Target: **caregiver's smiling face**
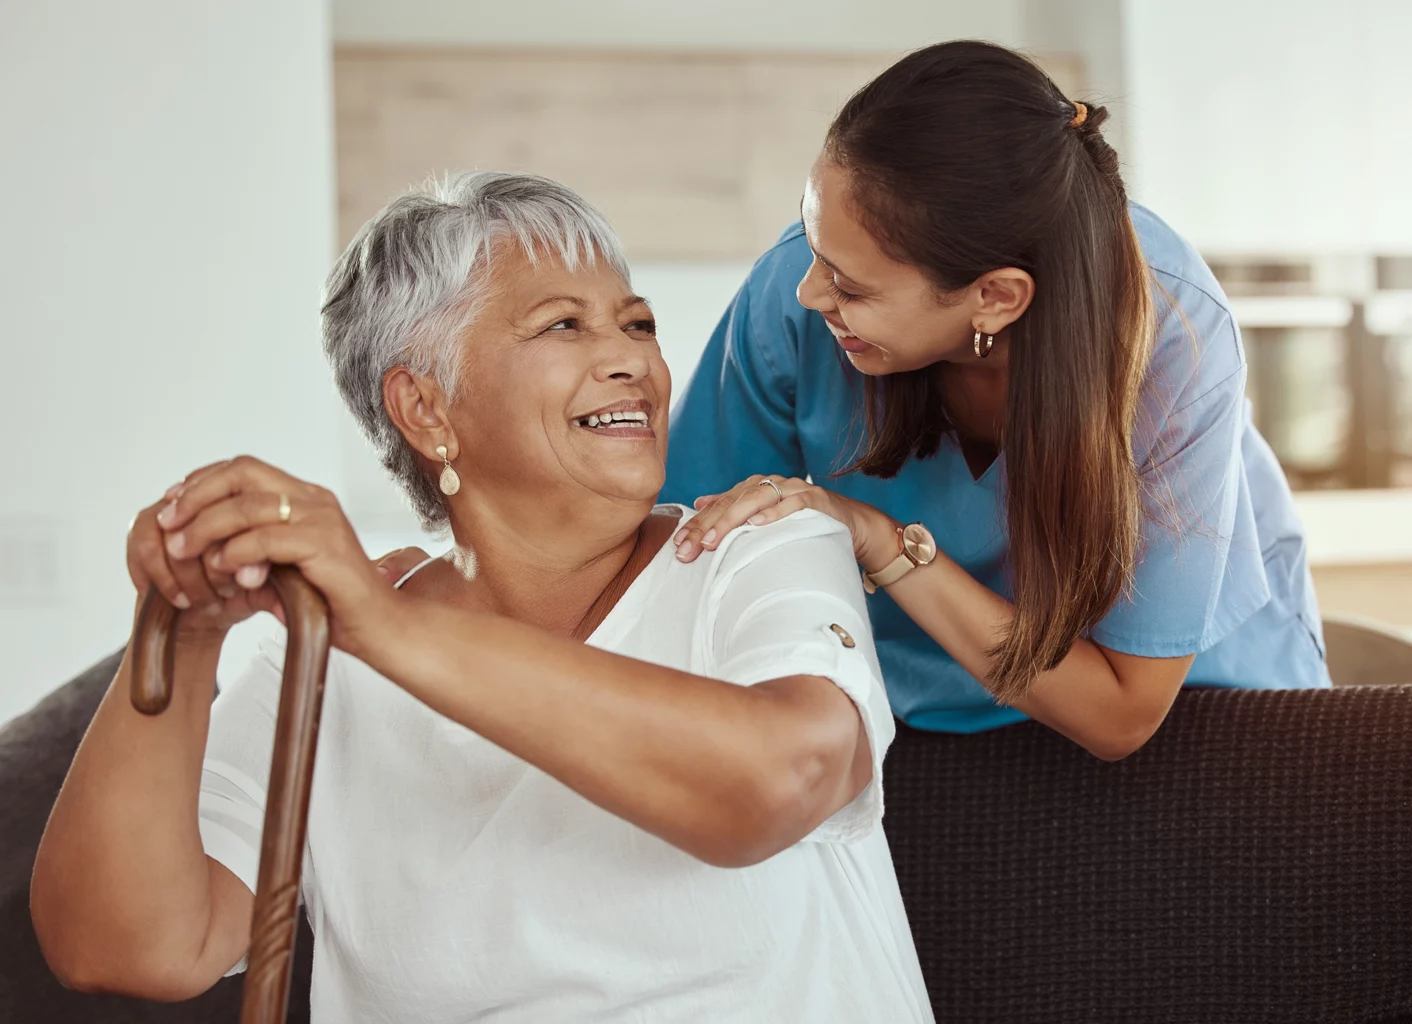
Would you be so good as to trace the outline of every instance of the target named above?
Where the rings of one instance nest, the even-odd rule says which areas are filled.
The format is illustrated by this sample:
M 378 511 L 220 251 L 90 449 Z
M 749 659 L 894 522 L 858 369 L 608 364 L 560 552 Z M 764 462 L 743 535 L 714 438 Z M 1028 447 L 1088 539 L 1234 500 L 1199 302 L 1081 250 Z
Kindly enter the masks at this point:
M 494 251 L 489 295 L 463 340 L 460 387 L 449 413 L 462 446 L 458 464 L 471 487 L 574 505 L 592 495 L 632 504 L 653 502 L 664 483 L 671 379 L 658 345 L 652 310 L 604 260 L 569 271 L 555 256 L 542 255 L 532 263 L 517 243 L 501 241 Z
M 863 373 L 877 375 L 917 369 L 939 361 L 966 358 L 973 330 L 966 307 L 959 303 L 947 303 L 938 288 L 915 266 L 895 260 L 882 250 L 862 222 L 850 191 L 849 174 L 821 155 L 811 170 L 801 202 L 802 225 L 815 258 L 797 288 L 798 302 L 821 313 L 852 364 Z

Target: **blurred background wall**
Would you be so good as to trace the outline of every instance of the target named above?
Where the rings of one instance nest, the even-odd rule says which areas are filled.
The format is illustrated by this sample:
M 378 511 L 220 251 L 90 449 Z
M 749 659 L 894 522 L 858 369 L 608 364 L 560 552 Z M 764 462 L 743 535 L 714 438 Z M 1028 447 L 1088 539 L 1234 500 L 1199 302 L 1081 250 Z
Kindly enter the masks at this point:
M 232 453 L 251 450 L 315 478 L 338 479 L 339 416 L 318 348 L 318 295 L 335 236 L 328 11 L 316 0 L 145 0 L 116 4 L 93 0 L 59 4 L 3 0 L 0 7 L 0 326 L 4 389 L 0 409 L 0 646 L 5 651 L 0 720 L 9 718 L 98 654 L 120 644 L 131 623 L 134 595 L 124 567 L 125 533 L 131 518 L 188 470 Z
M 7 401 L 0 409 L 0 637 L 10 655 L 0 692 L 0 722 L 124 639 L 133 599 L 122 561 L 129 518 L 191 467 L 246 450 L 337 489 L 371 551 L 424 540 L 335 400 L 316 342 L 319 283 L 340 246 L 393 193 L 432 174 L 474 166 L 534 170 L 573 184 L 601 206 L 624 235 L 640 291 L 653 300 L 679 389 L 749 264 L 793 217 L 802 181 L 833 111 L 848 94 L 908 49 L 949 38 L 979 37 L 1030 50 L 1069 93 L 1108 102 L 1132 191 L 1201 246 L 1230 292 L 1247 339 L 1257 418 L 1299 488 L 1324 608 L 1412 624 L 1412 188 L 1412 123 L 1400 106 L 1412 90 L 1412 69 L 1397 49 L 1412 33 L 1412 6 L 1395 0 L 1183 0 L 997 0 L 983 5 L 953 0 L 720 0 L 708 5 L 642 0 L 525 0 L 504 4 L 419 0 L 242 0 L 33 3 L 0 5 L 0 230 L 0 319 Z M 259 625 L 232 638 L 226 661 L 244 659 Z

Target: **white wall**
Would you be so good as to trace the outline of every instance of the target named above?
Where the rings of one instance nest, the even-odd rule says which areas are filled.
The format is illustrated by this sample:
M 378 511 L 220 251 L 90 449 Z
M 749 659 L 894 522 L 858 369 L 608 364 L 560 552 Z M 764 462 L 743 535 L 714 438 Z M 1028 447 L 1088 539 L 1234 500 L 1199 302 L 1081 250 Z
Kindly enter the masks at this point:
M 5 135 L 0 170 L 0 319 L 4 392 L 0 411 L 0 722 L 22 710 L 68 675 L 124 642 L 135 597 L 124 567 L 124 537 L 130 518 L 190 468 L 243 450 L 268 458 L 298 473 L 339 486 L 338 414 L 318 345 L 318 301 L 333 238 L 327 11 L 319 0 L 133 0 L 0 4 L 0 119 Z
M 1110 119 L 1104 129 L 1105 137 L 1125 161 L 1128 156 L 1126 130 L 1128 91 L 1124 47 L 1123 14 L 1124 0 L 1026 0 L 1023 9 L 1022 37 L 1024 47 L 1036 53 L 1072 55 L 1083 59 L 1085 86 L 1081 96 L 1072 97 L 1096 102 L 1108 108 Z
M 1405 105 L 1412 92 L 1412 63 L 1405 52 L 1412 33 L 1412 5 L 1402 0 L 1241 0 L 1182 0 L 1123 0 L 1134 191 L 1206 251 L 1249 252 L 1412 251 L 1412 120 Z
M 518 0 L 512 3 L 469 3 L 457 0 L 334 0 L 334 34 L 339 43 L 392 43 L 462 45 L 654 47 L 718 49 L 861 51 L 910 49 L 949 38 L 977 37 L 1014 44 L 1020 40 L 1022 0 L 871 0 L 713 0 L 701 3 L 690 0 Z

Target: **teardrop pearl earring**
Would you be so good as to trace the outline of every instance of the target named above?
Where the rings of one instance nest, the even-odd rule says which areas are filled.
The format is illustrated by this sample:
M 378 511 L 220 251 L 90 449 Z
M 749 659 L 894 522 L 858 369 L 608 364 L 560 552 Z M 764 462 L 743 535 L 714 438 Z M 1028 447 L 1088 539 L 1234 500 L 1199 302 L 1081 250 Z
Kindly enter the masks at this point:
M 439 486 L 442 493 L 448 496 L 454 495 L 459 491 L 461 484 L 459 476 L 453 467 L 449 463 L 447 446 L 443 445 L 438 445 L 435 450 L 437 455 L 443 459 L 444 467 L 439 478 Z

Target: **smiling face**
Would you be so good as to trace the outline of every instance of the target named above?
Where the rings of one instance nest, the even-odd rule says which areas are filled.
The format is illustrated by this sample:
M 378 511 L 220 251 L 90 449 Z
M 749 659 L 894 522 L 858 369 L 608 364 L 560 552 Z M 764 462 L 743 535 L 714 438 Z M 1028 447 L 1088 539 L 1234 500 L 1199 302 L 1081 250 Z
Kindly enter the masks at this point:
M 458 443 L 453 462 L 468 487 L 483 494 L 510 495 L 544 504 L 577 507 L 594 496 L 616 503 L 650 507 L 664 483 L 671 378 L 658 346 L 652 310 L 604 260 L 569 271 L 555 258 L 543 255 L 533 264 L 515 243 L 501 242 L 494 251 L 490 292 L 464 339 L 458 394 L 447 412 Z
M 863 373 L 877 375 L 917 369 L 941 361 L 962 361 L 971 352 L 974 317 L 978 306 L 969 288 L 956 295 L 945 295 L 915 266 L 897 261 L 883 251 L 861 221 L 850 195 L 848 173 L 821 156 L 810 172 L 801 207 L 806 237 L 816 257 L 796 290 L 800 304 L 820 312 L 852 364 Z

